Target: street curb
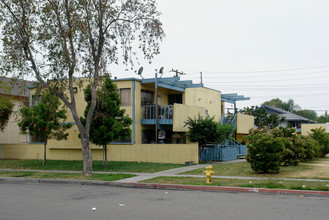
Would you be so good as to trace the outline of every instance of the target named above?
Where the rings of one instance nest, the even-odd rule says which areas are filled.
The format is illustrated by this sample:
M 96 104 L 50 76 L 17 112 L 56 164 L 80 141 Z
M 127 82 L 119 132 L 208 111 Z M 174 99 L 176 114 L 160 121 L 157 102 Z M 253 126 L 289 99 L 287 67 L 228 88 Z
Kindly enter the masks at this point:
M 63 184 L 88 185 L 98 185 L 118 187 L 135 188 L 151 189 L 174 190 L 193 190 L 197 191 L 220 192 L 238 192 L 249 193 L 272 194 L 290 195 L 309 196 L 329 196 L 329 191 L 321 191 L 299 190 L 273 189 L 261 188 L 249 188 L 237 187 L 215 186 L 208 186 L 190 185 L 168 184 L 146 183 L 135 183 L 113 182 L 105 181 L 83 180 L 59 179 L 30 178 L 8 177 L 0 177 L 0 183 L 40 183 Z

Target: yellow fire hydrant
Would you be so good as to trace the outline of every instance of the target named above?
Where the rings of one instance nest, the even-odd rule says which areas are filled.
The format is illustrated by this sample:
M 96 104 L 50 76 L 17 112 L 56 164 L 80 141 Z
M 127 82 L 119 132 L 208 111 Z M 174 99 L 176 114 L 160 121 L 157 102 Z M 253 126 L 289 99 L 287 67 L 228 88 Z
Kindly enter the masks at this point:
M 214 171 L 212 171 L 212 167 L 213 166 L 209 165 L 205 167 L 206 171 L 202 172 L 206 175 L 206 182 L 207 184 L 211 184 L 212 183 L 211 179 L 211 175 L 214 174 Z

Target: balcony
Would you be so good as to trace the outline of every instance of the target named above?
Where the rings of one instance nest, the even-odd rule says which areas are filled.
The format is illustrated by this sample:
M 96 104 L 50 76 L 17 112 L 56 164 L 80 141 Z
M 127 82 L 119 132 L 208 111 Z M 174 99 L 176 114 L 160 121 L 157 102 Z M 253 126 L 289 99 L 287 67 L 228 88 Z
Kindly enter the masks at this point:
M 165 125 L 172 125 L 173 123 L 173 113 L 174 115 L 173 105 L 157 105 L 158 111 L 158 124 Z M 155 112 L 156 108 L 156 105 L 148 105 L 146 106 L 142 106 L 142 115 L 141 124 L 146 125 L 155 125 L 156 120 L 156 116 Z

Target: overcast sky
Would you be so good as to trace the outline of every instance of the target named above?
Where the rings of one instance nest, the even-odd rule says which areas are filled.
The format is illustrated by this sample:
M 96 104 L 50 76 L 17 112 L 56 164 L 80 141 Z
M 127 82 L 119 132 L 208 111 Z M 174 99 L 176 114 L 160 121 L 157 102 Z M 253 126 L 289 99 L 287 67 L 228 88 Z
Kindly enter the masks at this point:
M 161 46 L 161 54 L 156 57 L 151 65 L 142 62 L 144 77 L 154 77 L 154 70 L 164 66 L 164 76 L 172 76 L 171 69 L 177 69 L 187 74 L 182 79 L 191 79 L 196 83 L 200 83 L 200 72 L 203 72 L 203 82 L 206 87 L 219 90 L 223 93 L 237 93 L 248 97 L 252 100 L 238 102 L 238 107 L 242 108 L 246 106 L 259 105 L 263 102 L 278 97 L 285 101 L 291 98 L 304 109 L 315 109 L 320 114 L 329 109 L 329 25 L 328 0 L 201 0 L 158 0 L 158 7 L 162 14 L 161 19 L 166 36 Z M 120 77 L 135 77 L 136 75 L 130 71 L 125 71 L 126 67 L 119 66 L 112 69 L 113 75 Z

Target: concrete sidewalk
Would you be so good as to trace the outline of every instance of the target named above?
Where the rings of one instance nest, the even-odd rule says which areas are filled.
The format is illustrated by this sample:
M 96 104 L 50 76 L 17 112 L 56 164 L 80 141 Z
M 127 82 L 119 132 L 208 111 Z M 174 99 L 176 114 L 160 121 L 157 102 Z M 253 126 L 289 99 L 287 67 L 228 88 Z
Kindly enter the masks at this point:
M 64 184 L 93 185 L 101 185 L 119 187 L 121 187 L 155 189 L 178 190 L 195 190 L 217 192 L 245 192 L 260 193 L 275 194 L 296 195 L 325 196 L 329 196 L 329 192 L 327 191 L 294 190 L 278 189 L 266 189 L 258 188 L 236 187 L 214 186 L 201 186 L 191 185 L 169 184 L 143 183 L 139 182 L 161 176 L 180 177 L 206 177 L 203 175 L 184 175 L 178 173 L 180 173 L 192 170 L 206 167 L 208 164 L 200 164 L 196 165 L 188 166 L 167 170 L 161 171 L 154 173 L 143 173 L 121 172 L 101 172 L 97 171 L 92 173 L 107 174 L 113 173 L 114 174 L 118 173 L 133 174 L 137 176 L 111 182 L 107 181 L 81 180 L 59 179 L 26 178 L 6 177 L 0 177 L 0 182 L 6 183 L 41 183 Z M 329 180 L 311 179 L 300 179 L 278 178 L 271 178 L 228 176 L 211 176 L 214 178 L 237 179 L 265 179 L 295 181 L 306 181 L 329 182 Z M 44 170 L 11 169 L 0 169 L 0 171 L 14 171 L 37 172 L 67 173 L 81 173 L 81 171 Z M 246 160 L 236 160 L 235 161 L 219 162 L 211 163 L 209 164 L 216 165 L 242 162 Z
M 126 183 L 138 183 L 145 180 L 151 179 L 162 176 L 175 177 L 188 177 L 205 178 L 205 175 L 181 174 L 181 173 L 201 168 L 205 168 L 208 164 L 199 164 L 198 165 L 194 165 L 177 168 L 171 169 L 166 170 L 153 173 L 147 173 L 125 172 L 111 172 L 95 171 L 92 173 L 99 174 L 131 174 L 136 176 L 129 178 L 113 181 L 111 182 Z M 306 179 L 284 178 L 279 178 L 257 177 L 231 176 L 225 176 L 213 175 L 212 178 L 229 179 L 265 179 L 263 180 L 269 179 L 276 180 L 297 181 L 320 182 L 329 182 L 329 180 L 313 179 Z M 44 170 L 22 169 L 0 169 L 0 171 L 16 171 L 31 172 L 54 173 L 81 173 L 81 171 L 76 171 L 54 170 Z M 246 160 L 242 160 L 236 160 L 220 162 L 214 162 L 208 163 L 214 165 L 227 164 L 243 162 Z

